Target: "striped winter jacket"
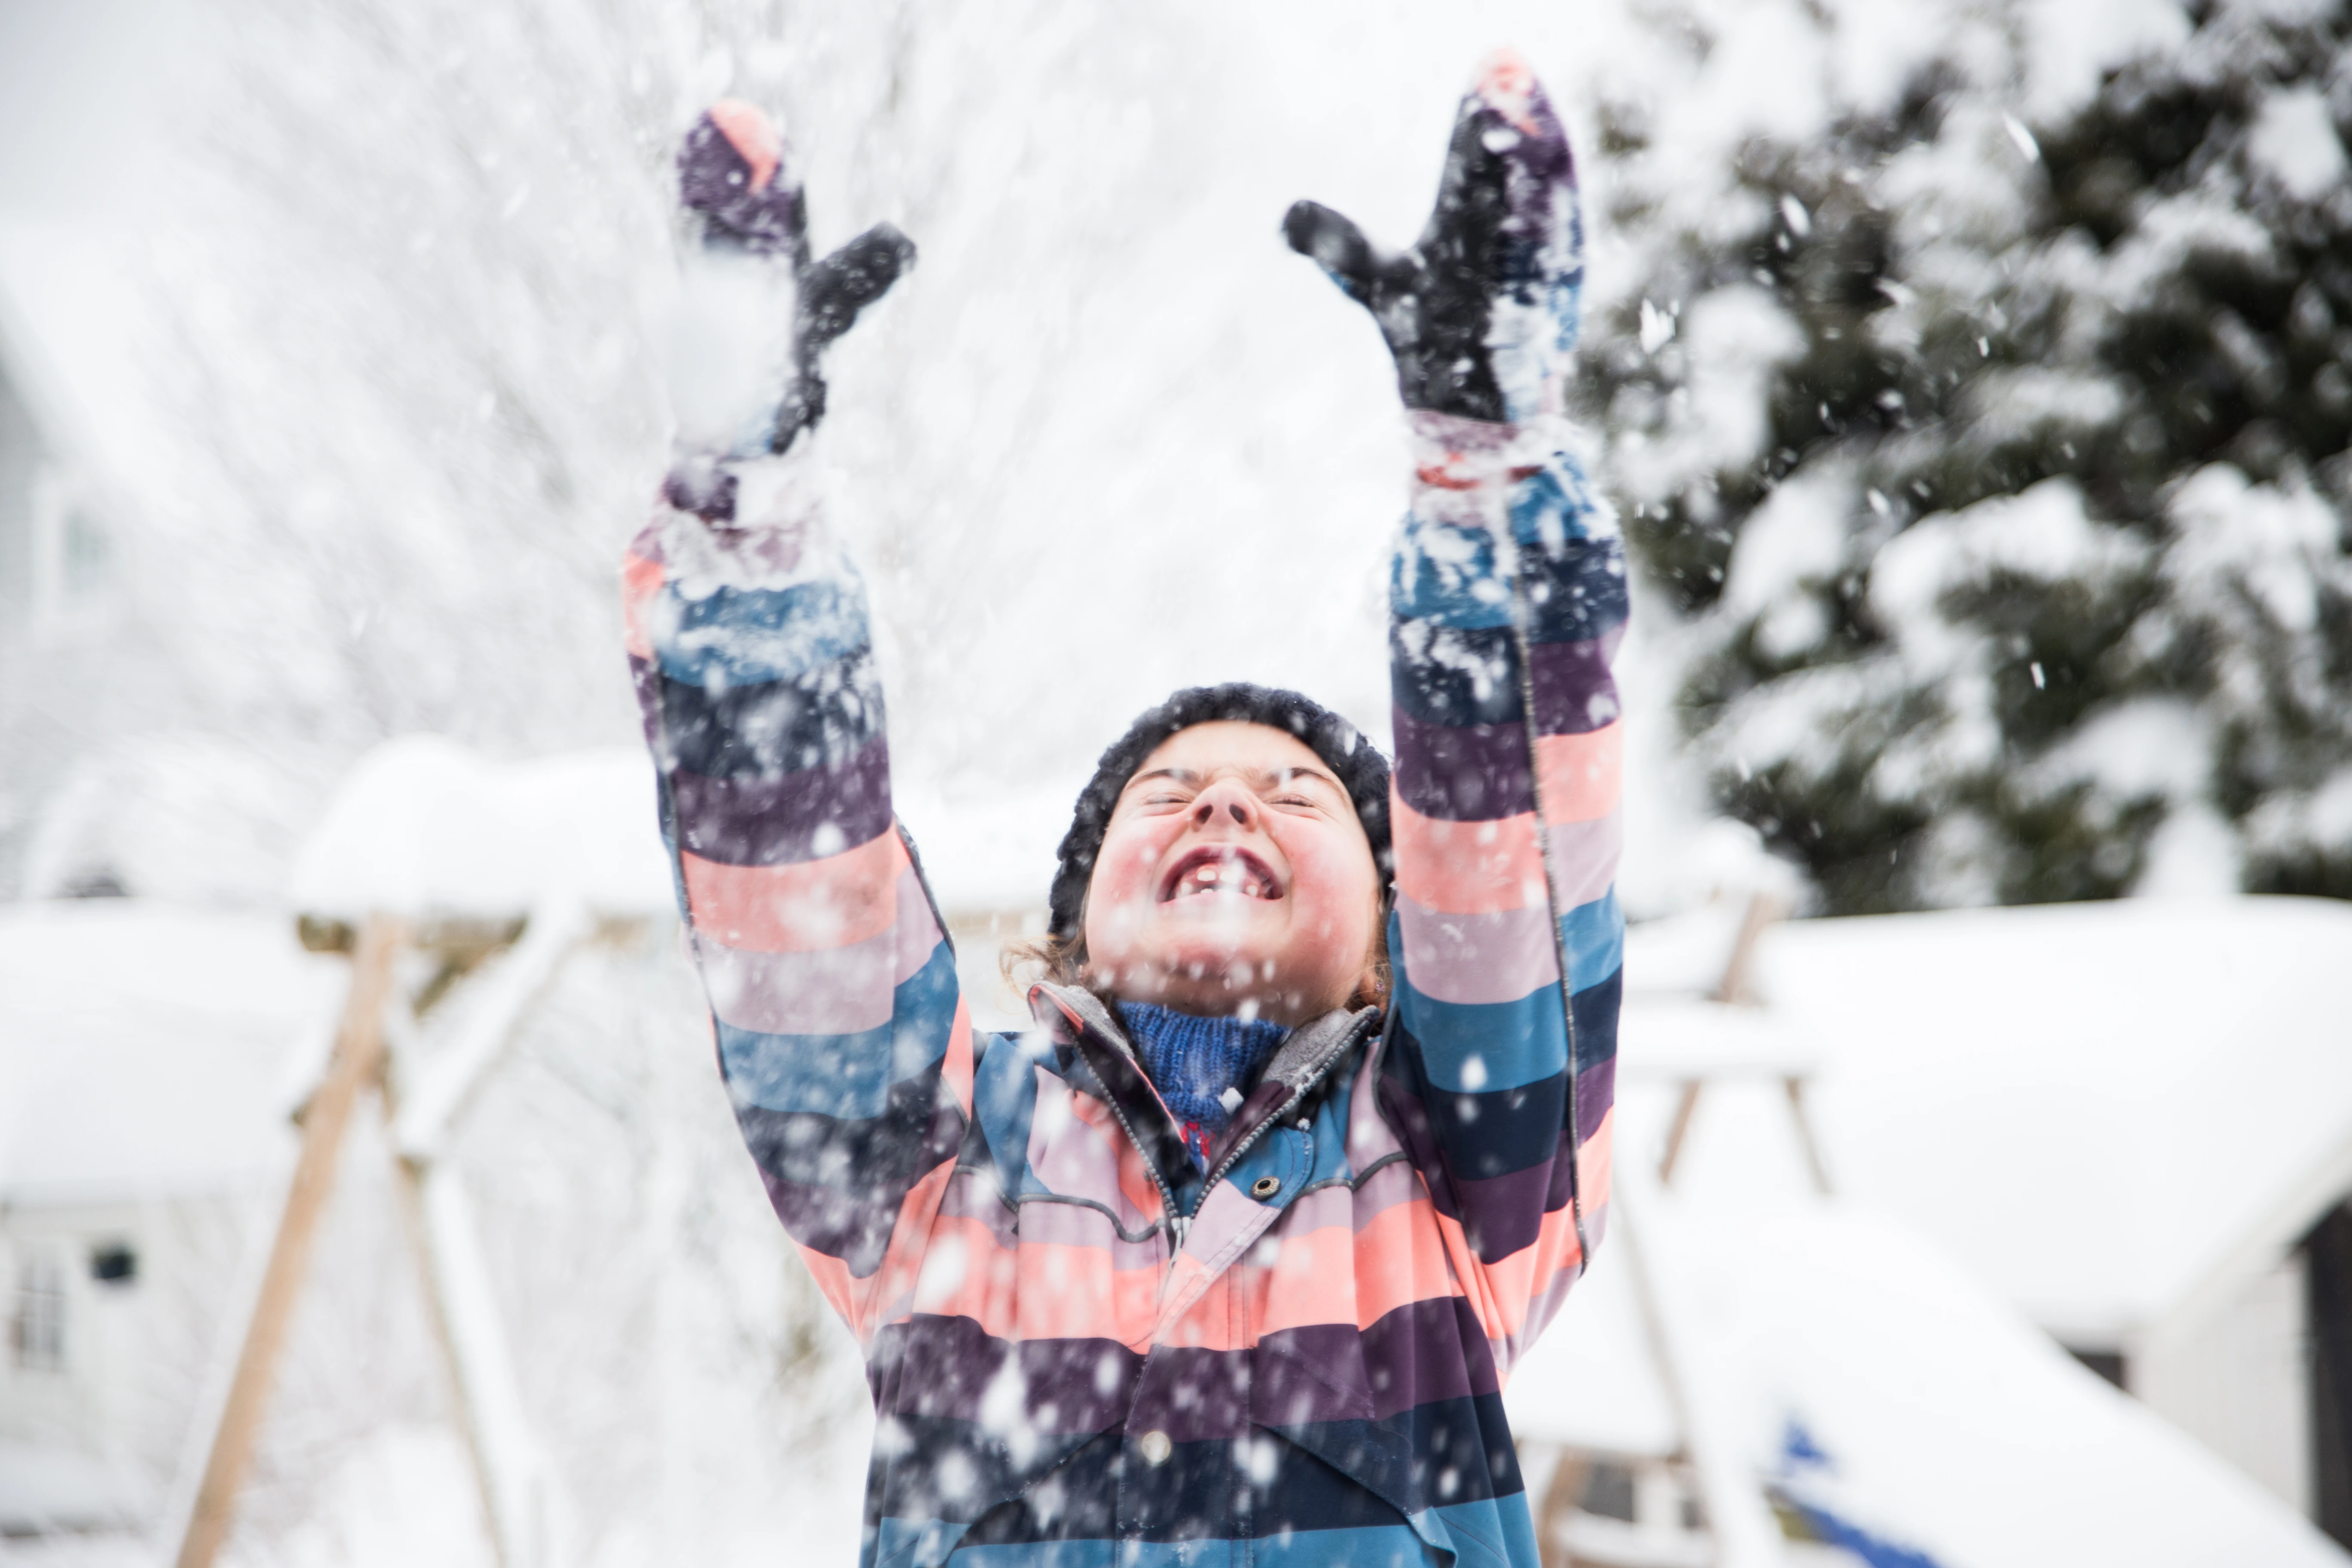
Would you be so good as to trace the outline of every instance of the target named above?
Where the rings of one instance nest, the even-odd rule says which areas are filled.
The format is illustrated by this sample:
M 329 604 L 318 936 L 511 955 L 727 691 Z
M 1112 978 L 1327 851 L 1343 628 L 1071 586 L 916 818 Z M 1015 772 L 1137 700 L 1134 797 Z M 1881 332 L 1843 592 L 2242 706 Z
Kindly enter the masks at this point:
M 625 568 L 629 645 L 686 916 L 713 1011 L 720 1067 L 773 1207 L 866 1354 L 877 1415 L 862 1563 L 875 1564 L 1535 1564 L 1537 1546 L 1498 1389 L 1599 1240 L 1606 1213 L 1622 924 L 1613 894 L 1622 738 L 1610 666 L 1626 609 L 1622 558 L 1566 455 L 1525 461 L 1519 432 L 1420 413 L 1421 478 L 1393 574 L 1395 1002 L 1384 1012 L 1335 1013 L 1297 1030 L 1265 1068 L 1202 1173 L 1108 1009 L 1087 993 L 1038 986 L 1031 1032 L 977 1034 L 960 996 L 950 945 L 891 805 L 884 713 L 859 582 L 824 539 L 788 458 L 747 468 L 736 530 L 665 510 L 635 542 Z

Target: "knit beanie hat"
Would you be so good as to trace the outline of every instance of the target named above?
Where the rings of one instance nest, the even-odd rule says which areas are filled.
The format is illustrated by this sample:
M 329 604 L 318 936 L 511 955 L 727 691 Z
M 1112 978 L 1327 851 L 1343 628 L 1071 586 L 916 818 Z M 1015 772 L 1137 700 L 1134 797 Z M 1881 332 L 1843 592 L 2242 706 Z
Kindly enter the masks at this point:
M 1297 692 L 1245 683 L 1184 689 L 1137 718 L 1127 732 L 1102 753 L 1095 774 L 1077 798 L 1071 826 L 1061 844 L 1049 901 L 1049 932 L 1064 940 L 1079 933 L 1083 902 L 1111 813 L 1127 783 L 1159 744 L 1183 729 L 1214 721 L 1258 723 L 1295 735 L 1325 763 L 1349 795 L 1368 838 L 1384 888 L 1392 868 L 1389 804 L 1390 762 L 1346 720 Z

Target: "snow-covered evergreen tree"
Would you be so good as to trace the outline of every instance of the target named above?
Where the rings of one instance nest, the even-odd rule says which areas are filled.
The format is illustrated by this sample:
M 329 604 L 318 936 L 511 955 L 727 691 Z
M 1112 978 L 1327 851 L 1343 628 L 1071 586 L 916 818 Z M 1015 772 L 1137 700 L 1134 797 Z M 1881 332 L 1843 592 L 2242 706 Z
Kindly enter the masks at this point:
M 1586 391 L 1616 434 L 1613 479 L 1649 574 L 1696 619 L 1682 711 L 1722 803 L 1808 868 L 1830 910 L 2110 896 L 2136 889 L 2229 886 L 2352 898 L 2352 192 L 2340 131 L 2352 128 L 2352 12 L 2228 2 L 2195 8 L 2187 42 L 2106 74 L 2089 101 L 2050 114 L 2021 86 L 2020 43 L 1994 27 L 1968 30 L 1887 109 L 1845 116 L 1819 137 L 1748 142 L 1734 198 L 1679 218 L 1588 359 Z M 1622 114 L 1603 140 L 1603 156 L 1638 170 L 1647 128 Z M 1640 179 L 1621 180 L 1622 214 L 1640 221 Z

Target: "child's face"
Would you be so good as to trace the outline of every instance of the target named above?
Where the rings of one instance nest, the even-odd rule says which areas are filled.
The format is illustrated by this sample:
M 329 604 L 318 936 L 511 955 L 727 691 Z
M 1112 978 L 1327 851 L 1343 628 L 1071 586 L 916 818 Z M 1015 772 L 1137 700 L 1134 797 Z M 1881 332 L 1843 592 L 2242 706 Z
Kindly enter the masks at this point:
M 1292 1025 L 1347 1004 L 1370 968 L 1378 918 L 1378 877 L 1370 845 L 1349 795 L 1313 750 L 1283 731 L 1248 722 L 1217 721 L 1181 730 L 1151 753 L 1126 785 L 1110 819 L 1089 885 L 1084 924 L 1090 975 L 1121 999 L 1152 1002 L 1206 1016 L 1244 1012 Z

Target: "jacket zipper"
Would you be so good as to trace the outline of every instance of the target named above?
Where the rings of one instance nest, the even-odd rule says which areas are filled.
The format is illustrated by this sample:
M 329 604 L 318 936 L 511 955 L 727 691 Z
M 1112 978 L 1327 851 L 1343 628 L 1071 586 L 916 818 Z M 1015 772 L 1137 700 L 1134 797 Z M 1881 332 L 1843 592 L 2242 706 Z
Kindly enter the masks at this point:
M 1150 1152 L 1137 1134 L 1123 1108 L 1106 1083 L 1104 1100 L 1139 1155 L 1162 1198 L 1164 1213 L 1171 1237 L 1171 1260 L 1182 1249 L 1191 1217 L 1179 1213 L 1173 1193 Z
M 1304 1099 L 1328 1077 L 1333 1066 L 1356 1044 L 1370 1020 L 1359 1020 L 1311 1076 L 1300 1083 L 1279 1109 L 1266 1118 L 1227 1152 L 1202 1184 L 1203 1201 L 1210 1191 L 1269 1130 L 1285 1121 Z
M 1219 1180 L 1272 1128 L 1283 1121 L 1304 1099 L 1328 1076 L 1330 1069 L 1360 1038 L 1369 1020 L 1361 1020 L 1351 1026 L 1349 1033 L 1311 1076 L 1297 1085 L 1286 1101 L 1225 1154 L 1202 1183 L 1201 1190 L 1203 1202 Z M 1192 1216 L 1179 1212 L 1172 1190 L 1108 1083 L 1102 1098 L 1137 1152 L 1160 1195 L 1171 1241 L 1171 1262 L 1184 1245 Z M 1090 1026 L 1064 1008 L 1064 1015 L 1082 1034 Z
M 1577 1092 L 1578 1043 L 1573 1007 L 1570 955 L 1560 922 L 1564 912 L 1550 847 L 1549 826 L 1537 757 L 1538 725 L 1531 667 L 1531 608 L 1514 537 L 1512 553 L 1513 639 L 1518 668 L 1518 684 L 1540 862 L 1544 868 L 1549 922 L 1559 979 L 1559 1000 L 1567 1048 L 1565 1119 L 1570 1143 L 1569 1180 L 1570 1218 L 1580 1259 L 1589 1262 L 1591 1249 L 1586 1232 L 1576 1153 L 1577 1131 L 1580 1125 Z
M 1180 1213 L 1171 1188 L 1107 1082 L 1102 1082 L 1102 1100 L 1137 1152 L 1162 1200 L 1163 1215 L 1171 1237 L 1171 1262 L 1182 1247 L 1191 1218 Z M 1091 1026 L 1056 1000 L 1055 1005 L 1082 1038 Z M 1100 1073 L 1094 1075 L 1100 1083 Z

